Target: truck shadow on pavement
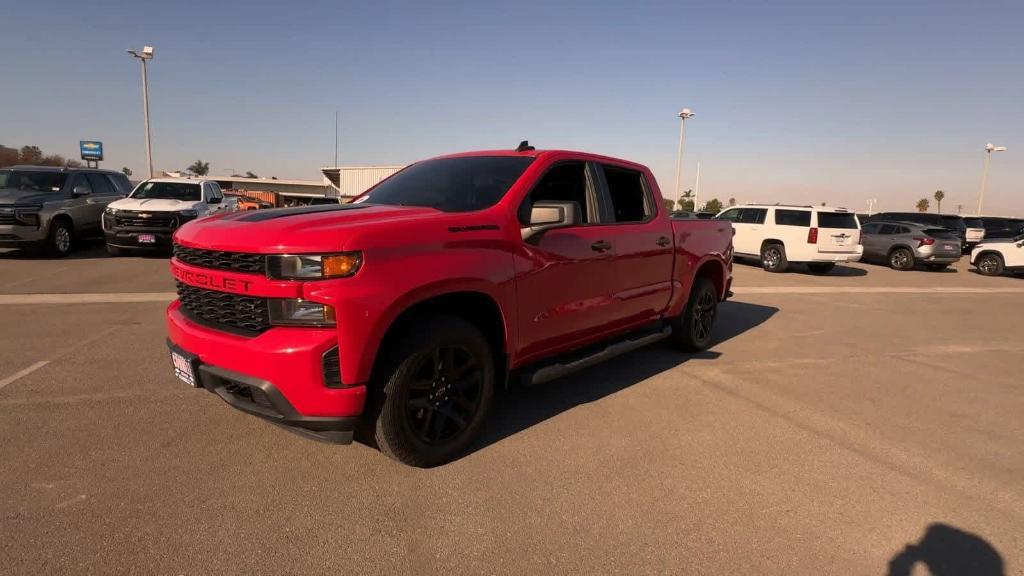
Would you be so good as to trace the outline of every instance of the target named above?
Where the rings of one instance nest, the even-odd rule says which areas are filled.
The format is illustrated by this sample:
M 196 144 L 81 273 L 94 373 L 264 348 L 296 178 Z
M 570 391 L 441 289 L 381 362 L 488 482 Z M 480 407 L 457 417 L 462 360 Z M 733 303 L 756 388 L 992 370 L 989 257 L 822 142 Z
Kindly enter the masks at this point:
M 830 271 L 826 273 L 817 273 L 813 272 L 804 264 L 791 263 L 788 267 L 782 274 L 796 274 L 808 276 L 837 277 L 860 277 L 868 275 L 868 271 L 862 268 L 855 267 L 838 264 Z M 749 259 L 737 259 L 736 262 L 754 268 L 762 269 L 761 265 L 757 260 Z
M 981 537 L 942 523 L 930 524 L 919 542 L 908 545 L 890 560 L 887 576 L 908 576 L 919 573 L 914 571 L 916 564 L 924 564 L 932 576 L 957 576 L 961 575 L 982 576 L 1005 576 L 1005 565 L 1002 557 L 992 545 Z
M 692 355 L 679 352 L 666 343 L 658 343 L 620 356 L 598 365 L 554 381 L 529 388 L 515 387 L 498 396 L 480 437 L 469 450 L 475 452 L 580 405 L 596 401 L 691 360 L 713 360 L 722 355 L 713 349 Z M 716 345 L 746 333 L 768 320 L 777 312 L 778 308 L 735 301 L 729 301 L 719 306 L 719 315 L 714 329 Z
M 71 260 L 110 259 L 113 258 L 107 253 L 105 241 L 101 239 L 83 239 L 78 241 L 77 245 L 70 254 L 64 257 L 54 257 L 40 252 L 27 249 L 0 249 L 0 259 L 9 260 L 36 261 L 52 261 L 56 262 Z M 144 250 L 131 253 L 128 256 L 162 259 L 170 259 L 170 251 L 154 251 Z

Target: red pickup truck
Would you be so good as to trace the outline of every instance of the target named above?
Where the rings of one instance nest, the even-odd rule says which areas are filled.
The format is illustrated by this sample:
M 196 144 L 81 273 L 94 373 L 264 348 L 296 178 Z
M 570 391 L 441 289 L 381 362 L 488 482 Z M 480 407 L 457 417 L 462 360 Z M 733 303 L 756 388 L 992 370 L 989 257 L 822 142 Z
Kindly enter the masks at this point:
M 685 351 L 709 347 L 717 306 L 729 293 L 732 275 L 732 228 L 726 221 L 670 220 L 652 173 L 640 164 L 587 153 L 536 150 L 524 143 L 514 150 L 463 153 L 419 162 L 386 179 L 349 204 L 261 210 L 212 216 L 186 224 L 176 232 L 171 266 L 179 297 L 166 311 L 173 369 L 184 382 L 213 392 L 234 407 L 305 434 L 349 444 L 358 426 L 384 453 L 407 464 L 429 467 L 459 456 L 479 432 L 497 389 L 513 383 L 537 384 L 665 337 Z

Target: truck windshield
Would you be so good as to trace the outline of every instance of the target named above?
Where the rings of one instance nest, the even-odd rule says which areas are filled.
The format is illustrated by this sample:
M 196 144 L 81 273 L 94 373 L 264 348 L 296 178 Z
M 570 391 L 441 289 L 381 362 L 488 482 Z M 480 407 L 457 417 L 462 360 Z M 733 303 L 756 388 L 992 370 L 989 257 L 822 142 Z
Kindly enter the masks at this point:
M 56 192 L 62 190 L 67 177 L 67 173 L 52 171 L 0 170 L 0 188 L 10 188 L 48 192 Z
M 472 156 L 429 160 L 412 165 L 383 181 L 356 201 L 378 204 L 428 207 L 447 212 L 465 212 L 485 209 L 498 202 L 532 162 L 534 158 L 514 156 Z
M 199 184 L 182 182 L 143 182 L 131 195 L 132 198 L 139 199 L 168 199 L 184 201 L 201 201 L 201 190 Z

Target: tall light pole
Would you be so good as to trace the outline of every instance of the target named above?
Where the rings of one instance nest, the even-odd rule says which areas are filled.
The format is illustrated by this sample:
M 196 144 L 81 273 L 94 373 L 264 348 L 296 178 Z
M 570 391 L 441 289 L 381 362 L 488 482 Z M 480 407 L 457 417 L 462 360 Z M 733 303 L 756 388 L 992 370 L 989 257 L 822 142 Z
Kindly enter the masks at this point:
M 1004 146 L 995 146 L 991 143 L 987 143 L 985 147 L 986 154 L 985 159 L 982 179 L 976 215 L 979 216 L 983 215 L 983 204 L 984 194 L 986 190 L 988 174 L 991 157 L 993 152 L 1002 152 L 1008 149 Z
M 678 115 L 680 119 L 680 130 L 677 157 L 677 166 L 675 180 L 675 188 L 674 197 L 678 199 L 682 191 L 680 187 L 680 181 L 682 169 L 685 127 L 685 121 L 695 115 L 689 108 L 683 108 Z
M 867 199 L 868 208 L 868 212 L 867 213 L 870 217 L 873 213 L 875 204 L 878 202 L 878 198 L 869 198 L 871 199 Z
M 151 146 L 149 114 L 148 93 L 147 64 L 147 60 L 152 59 L 154 54 L 154 49 L 150 46 L 144 46 L 141 52 L 134 50 L 127 50 L 128 53 L 141 61 L 142 67 L 142 82 L 143 104 L 145 131 L 145 143 L 148 173 L 147 178 L 153 178 L 153 166 Z

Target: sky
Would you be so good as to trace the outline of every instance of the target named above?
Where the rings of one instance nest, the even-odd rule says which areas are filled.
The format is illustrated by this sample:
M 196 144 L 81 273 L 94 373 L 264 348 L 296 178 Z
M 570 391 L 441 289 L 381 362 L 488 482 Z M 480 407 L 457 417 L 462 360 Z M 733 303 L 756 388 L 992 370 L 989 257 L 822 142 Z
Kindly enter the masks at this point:
M 1024 3 L 1017 0 L 963 1 L 772 1 L 464 2 L 309 1 L 305 2 L 19 2 L 4 0 L 0 55 L 0 145 L 38 144 L 44 151 L 76 158 L 79 139 L 103 140 L 108 168 L 130 167 L 137 176 L 145 171 L 139 64 L 124 49 L 153 45 L 156 53 L 149 70 L 153 156 L 156 170 L 182 169 L 198 158 L 209 162 L 214 176 L 247 171 L 282 178 L 319 179 L 319 167 L 334 163 L 334 117 L 339 114 L 341 165 L 395 165 L 456 151 L 513 147 L 524 138 L 539 148 L 577 149 L 621 157 L 651 166 L 665 195 L 673 195 L 680 108 L 687 106 L 697 114 L 687 122 L 682 189 L 695 187 L 697 161 L 701 166 L 700 197 L 743 202 L 822 203 L 865 211 L 868 198 L 878 198 L 877 210 L 911 210 L 919 199 L 944 190 L 943 211 L 975 212 L 987 141 L 1010 149 L 993 156 L 984 213 L 1024 215 Z

